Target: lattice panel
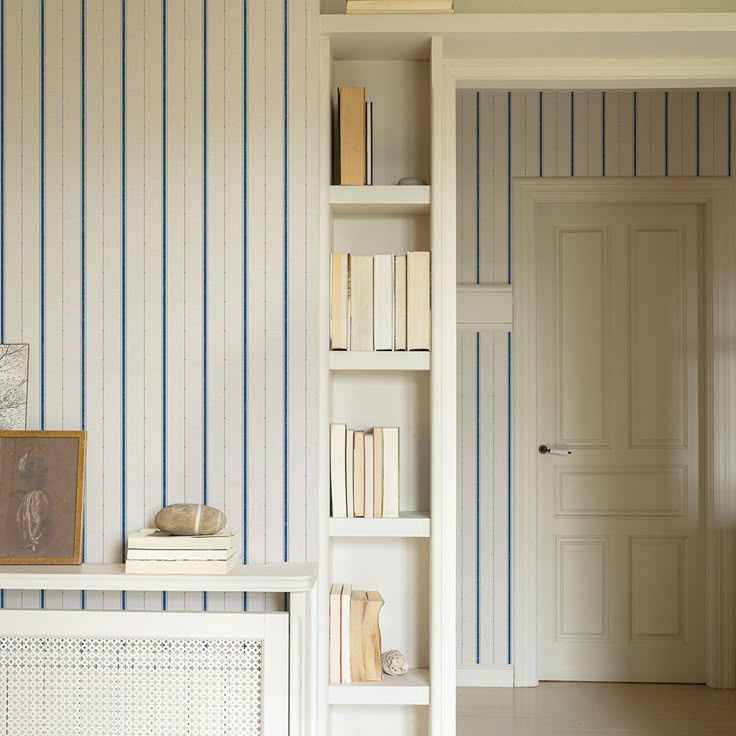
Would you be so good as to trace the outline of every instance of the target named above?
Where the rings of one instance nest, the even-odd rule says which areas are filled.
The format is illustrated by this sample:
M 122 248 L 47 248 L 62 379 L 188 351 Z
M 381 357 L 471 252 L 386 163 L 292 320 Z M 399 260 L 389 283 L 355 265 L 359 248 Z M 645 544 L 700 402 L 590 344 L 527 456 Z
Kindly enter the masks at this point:
M 200 736 L 262 736 L 262 700 L 263 644 L 261 640 L 214 640 L 192 639 L 24 637 L 0 637 L 0 702 L 5 699 L 5 707 L 0 706 L 0 734 L 7 736 Z

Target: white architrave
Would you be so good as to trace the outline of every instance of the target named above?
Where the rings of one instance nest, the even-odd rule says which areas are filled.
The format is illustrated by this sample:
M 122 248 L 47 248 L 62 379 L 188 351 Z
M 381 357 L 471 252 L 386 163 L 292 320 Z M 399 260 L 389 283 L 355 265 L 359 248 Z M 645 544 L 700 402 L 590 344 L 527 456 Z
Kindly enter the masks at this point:
M 634 204 L 694 204 L 702 207 L 704 219 L 704 323 L 703 356 L 705 393 L 703 410 L 703 449 L 706 555 L 706 676 L 709 687 L 736 688 L 736 465 L 731 440 L 736 419 L 736 357 L 732 345 L 736 328 L 736 259 L 733 253 L 734 224 L 731 212 L 736 201 L 736 186 L 731 179 L 663 178 L 579 178 L 514 180 L 513 203 L 514 340 L 513 345 L 514 376 L 512 392 L 513 443 L 513 650 L 515 686 L 535 686 L 538 682 L 537 623 L 537 357 L 536 353 L 537 235 L 536 231 L 537 207 L 542 204 Z
M 431 675 L 430 732 L 432 736 L 444 736 L 455 733 L 456 715 L 456 624 L 455 611 L 456 589 L 456 367 L 456 255 L 454 246 L 456 226 L 455 153 L 455 85 L 443 65 L 443 45 L 441 37 L 432 37 L 432 193 L 431 228 L 433 248 L 432 329 L 431 411 L 432 415 L 431 464 L 431 500 L 432 516 L 430 596 L 431 606 L 430 664 Z

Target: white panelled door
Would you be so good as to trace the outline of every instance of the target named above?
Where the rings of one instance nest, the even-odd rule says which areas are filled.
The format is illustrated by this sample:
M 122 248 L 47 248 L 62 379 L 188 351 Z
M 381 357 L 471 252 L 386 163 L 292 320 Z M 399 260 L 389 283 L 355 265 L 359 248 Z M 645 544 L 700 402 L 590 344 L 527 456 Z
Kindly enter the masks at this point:
M 538 442 L 572 454 L 538 453 L 539 501 L 539 673 L 541 680 L 578 680 L 640 682 L 704 682 L 704 567 L 699 486 L 698 267 L 701 240 L 697 206 L 594 205 L 543 205 L 538 209 Z

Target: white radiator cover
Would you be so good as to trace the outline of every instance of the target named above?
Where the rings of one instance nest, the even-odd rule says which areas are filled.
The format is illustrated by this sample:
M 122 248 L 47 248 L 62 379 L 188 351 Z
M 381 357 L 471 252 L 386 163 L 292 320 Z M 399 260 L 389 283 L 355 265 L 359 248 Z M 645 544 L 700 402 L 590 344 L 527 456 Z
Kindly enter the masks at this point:
M 268 736 L 285 733 L 286 724 L 277 711 L 286 712 L 288 685 L 288 628 L 285 614 L 120 613 L 112 612 L 7 611 L 3 613 L 0 640 L 0 736 L 214 736 Z

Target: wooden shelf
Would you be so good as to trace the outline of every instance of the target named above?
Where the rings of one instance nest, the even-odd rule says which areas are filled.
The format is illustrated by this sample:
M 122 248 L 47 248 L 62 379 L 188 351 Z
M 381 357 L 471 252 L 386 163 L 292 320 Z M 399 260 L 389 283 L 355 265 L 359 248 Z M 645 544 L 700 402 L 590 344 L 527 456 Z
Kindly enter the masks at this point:
M 20 565 L 0 567 L 0 589 L 17 590 L 151 591 L 222 592 L 305 592 L 311 590 L 316 581 L 317 565 L 312 563 L 270 563 L 239 565 L 225 575 L 149 574 L 135 574 L 125 573 L 123 564 L 85 564 L 77 566 L 40 566 Z
M 348 685 L 329 685 L 329 703 L 333 705 L 428 705 L 430 701 L 430 682 L 429 669 L 412 669 L 406 675 L 395 677 L 384 676 L 383 682 L 377 683 L 356 683 Z
M 429 351 L 376 351 L 372 352 L 354 351 L 329 351 L 329 369 L 334 371 L 430 371 L 431 355 Z
M 384 186 L 380 185 L 364 186 L 338 186 L 332 185 L 330 189 L 330 204 L 335 214 L 428 214 L 430 210 L 430 186 Z
M 330 518 L 329 527 L 329 533 L 331 537 L 430 537 L 430 516 L 428 512 L 402 512 L 399 518 Z

